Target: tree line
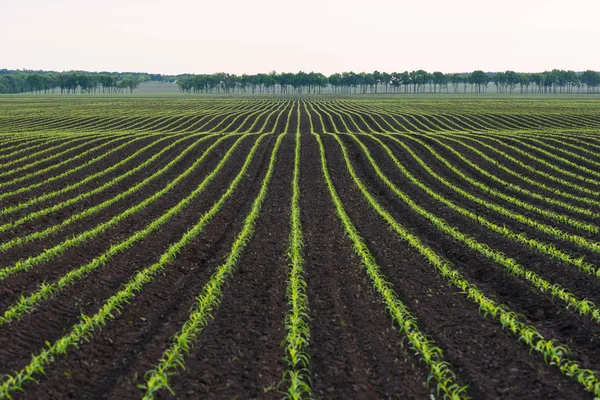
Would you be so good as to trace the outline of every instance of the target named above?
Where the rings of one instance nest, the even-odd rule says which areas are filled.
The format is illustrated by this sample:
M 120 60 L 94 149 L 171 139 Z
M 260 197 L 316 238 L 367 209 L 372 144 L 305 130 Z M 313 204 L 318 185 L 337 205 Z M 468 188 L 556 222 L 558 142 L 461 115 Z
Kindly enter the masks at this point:
M 53 93 L 58 92 L 62 94 L 89 93 L 103 93 L 112 94 L 128 92 L 132 94 L 141 82 L 163 78 L 158 74 L 153 75 L 140 73 L 95 73 L 83 71 L 57 72 L 35 71 L 18 71 L 0 70 L 0 93 Z
M 388 72 L 359 73 L 351 72 L 337 73 L 327 76 L 316 72 L 280 73 L 272 72 L 268 74 L 240 75 L 221 73 L 211 74 L 179 75 L 176 81 L 182 93 L 246 93 L 259 94 L 278 93 L 282 94 L 297 93 L 317 94 L 325 92 L 339 94 L 416 93 L 488 93 L 491 83 L 497 93 L 516 93 L 515 89 L 519 87 L 519 93 L 528 94 L 554 94 L 599 93 L 600 83 L 600 73 L 592 70 L 579 72 L 554 69 L 540 73 L 519 73 L 512 71 L 491 73 L 478 70 L 468 73 L 445 74 L 441 72 L 430 73 L 423 70 L 386 73 Z
M 512 71 L 490 73 L 479 70 L 468 73 L 458 73 L 446 74 L 438 71 L 431 73 L 423 70 L 398 72 L 351 72 L 335 73 L 328 76 L 318 72 L 278 73 L 274 71 L 267 73 L 234 75 L 226 73 L 169 75 L 140 73 L 121 73 L 74 71 L 65 72 L 39 71 L 18 71 L 0 70 L 0 93 L 61 93 L 65 94 L 86 93 L 132 93 L 143 81 L 165 81 L 176 82 L 180 92 L 187 93 L 313 94 L 326 93 L 343 94 L 444 93 L 487 93 L 491 92 L 502 93 L 543 94 L 567 94 L 600 93 L 600 73 L 592 70 L 580 72 L 555 69 L 539 73 L 519 73 Z

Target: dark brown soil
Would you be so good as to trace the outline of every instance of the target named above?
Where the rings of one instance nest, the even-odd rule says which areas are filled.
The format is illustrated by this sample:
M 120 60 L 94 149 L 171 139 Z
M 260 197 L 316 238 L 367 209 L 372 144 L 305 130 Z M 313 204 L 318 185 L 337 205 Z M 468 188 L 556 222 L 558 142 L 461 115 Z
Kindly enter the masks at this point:
M 124 128 L 150 135 L 61 181 L 39 187 L 18 198 L 20 202 L 84 179 L 88 174 L 101 171 L 157 139 L 169 137 L 125 166 L 66 194 L 0 218 L 2 224 L 96 188 L 151 157 L 185 133 L 219 131 L 233 122 L 227 131 L 247 132 L 256 121 L 253 131 L 275 132 L 265 136 L 237 190 L 202 233 L 194 240 L 103 327 L 45 367 L 45 374 L 23 384 L 23 392 L 10 393 L 16 399 L 140 399 L 145 373 L 153 368 L 185 321 L 198 294 L 228 254 L 259 191 L 277 135 L 285 131 L 288 112 L 292 111 L 287 135 L 283 138 L 268 193 L 253 234 L 222 292 L 221 303 L 211 311 L 212 319 L 185 356 L 185 370 L 178 369 L 169 381 L 175 395 L 163 390 L 156 398 L 277 399 L 283 397 L 285 316 L 289 309 L 285 293 L 290 263 L 286 256 L 290 230 L 290 208 L 296 126 L 300 124 L 301 137 L 300 202 L 304 244 L 304 264 L 310 333 L 307 349 L 313 399 L 438 399 L 434 380 L 427 386 L 429 370 L 394 324 L 343 229 L 323 177 L 319 148 L 308 118 L 324 142 L 329 171 L 345 209 L 401 301 L 416 315 L 420 329 L 438 345 L 473 399 L 590 399 L 594 397 L 503 328 L 497 320 L 482 315 L 477 305 L 449 284 L 415 249 L 396 235 L 368 204 L 348 172 L 339 144 L 327 131 L 376 132 L 385 129 L 431 132 L 417 136 L 470 176 L 500 191 L 501 187 L 464 163 L 427 135 L 444 129 L 532 128 L 566 126 L 565 118 L 557 115 L 554 119 L 506 113 L 474 114 L 419 114 L 414 104 L 393 118 L 386 114 L 370 114 L 368 106 L 329 100 L 302 100 L 298 117 L 295 100 L 287 98 L 250 103 L 246 98 L 231 98 L 233 106 L 225 107 L 209 96 L 182 102 L 168 99 L 161 105 L 170 112 L 160 113 L 158 103 L 135 115 L 65 117 L 15 119 L 3 125 L 7 129 L 65 129 L 106 133 Z M 40 304 L 35 311 L 0 327 L 0 374 L 12 374 L 26 365 L 45 345 L 67 334 L 83 314 L 92 315 L 138 271 L 153 265 L 222 196 L 242 166 L 256 136 L 247 135 L 207 190 L 159 229 L 111 259 L 109 263 Z M 509 307 L 544 335 L 569 345 L 572 359 L 597 372 L 600 361 L 600 326 L 507 272 L 504 268 L 446 235 L 416 213 L 381 182 L 362 151 L 350 135 L 342 134 L 351 162 L 366 187 L 398 223 L 402 224 L 492 299 Z M 54 282 L 67 272 L 85 264 L 149 224 L 186 196 L 209 174 L 239 135 L 225 139 L 200 166 L 164 197 L 101 234 L 28 271 L 0 282 L 0 312 L 44 282 Z M 408 181 L 376 142 L 364 135 L 359 135 L 383 171 L 399 188 L 429 212 L 575 294 L 600 304 L 600 281 L 536 251 L 505 238 L 448 208 Z M 0 267 L 9 266 L 108 220 L 152 195 L 187 169 L 217 137 L 201 143 L 157 181 L 107 209 L 75 223 L 57 233 L 0 255 Z M 600 264 L 600 257 L 476 205 L 434 179 L 396 141 L 380 136 L 402 163 L 423 183 L 455 202 L 497 223 Z M 191 137 L 115 187 L 11 231 L 0 233 L 0 243 L 57 224 L 76 213 L 110 199 L 163 167 L 197 139 Z M 442 177 L 485 200 L 551 225 L 552 221 L 500 200 L 466 183 L 416 141 L 397 136 Z M 507 181 L 515 180 L 459 144 L 442 139 L 479 165 Z M 534 205 L 579 218 L 574 213 L 510 192 Z M 85 162 L 81 160 L 26 182 L 36 183 Z M 101 151 L 91 151 L 85 161 L 125 142 L 125 137 Z M 570 125 L 593 123 L 594 118 L 570 118 Z M 550 182 L 506 162 L 510 167 L 552 186 Z M 505 146 L 496 146 L 524 162 L 531 162 Z M 474 142 L 464 140 L 497 160 L 501 158 Z M 27 143 L 10 140 L 14 152 Z M 555 224 L 565 231 L 580 233 L 565 224 Z M 107 138 L 81 149 L 79 153 L 111 139 Z M 243 121 L 258 109 L 267 113 Z M 520 142 L 505 138 L 505 142 L 526 149 Z M 16 202 L 12 198 L 0 202 L 0 208 Z M 536 188 L 521 181 L 520 186 L 539 193 Z M 583 147 L 582 142 L 560 139 Z M 549 172 L 542 164 L 530 164 Z
M 386 228 L 386 224 L 371 212 L 365 212 L 368 206 L 353 186 L 341 158 L 339 147 L 332 137 L 327 137 L 333 177 L 340 183 L 336 185 L 345 204 L 352 205 L 347 211 L 370 246 L 376 259 L 403 300 L 410 301 L 409 306 L 422 322 L 424 330 L 444 349 L 449 361 L 455 368 L 461 378 L 470 383 L 470 392 L 474 398 L 482 398 L 485 393 L 489 396 L 521 398 L 561 398 L 566 394 L 556 386 L 557 379 L 570 390 L 578 391 L 577 386 L 565 378 L 555 369 L 545 366 L 542 360 L 536 360 L 528 354 L 528 349 L 512 337 L 503 332 L 499 322 L 483 318 L 476 305 L 449 287 L 435 269 Z M 397 220 L 421 238 L 432 238 L 424 241 L 458 266 L 460 271 L 470 266 L 479 266 L 488 273 L 484 282 L 510 283 L 510 277 L 502 276 L 502 282 L 490 275 L 484 259 L 480 258 L 473 264 L 466 262 L 475 258 L 472 253 L 457 250 L 457 245 L 414 216 L 407 208 L 380 187 L 376 186 L 375 192 Z M 493 380 L 474 378 L 486 374 L 491 368 L 495 371 Z M 374 185 L 379 184 L 369 175 L 363 176 Z M 356 160 L 362 159 L 356 149 L 352 158 Z M 363 160 L 359 165 L 365 165 Z M 471 281 L 471 276 L 465 275 Z M 454 254 L 464 258 L 457 258 Z

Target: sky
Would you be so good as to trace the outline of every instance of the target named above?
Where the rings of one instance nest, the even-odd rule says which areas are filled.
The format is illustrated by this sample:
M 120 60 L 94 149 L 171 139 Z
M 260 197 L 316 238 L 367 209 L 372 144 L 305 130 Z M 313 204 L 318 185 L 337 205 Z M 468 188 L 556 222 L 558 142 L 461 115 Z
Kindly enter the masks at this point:
M 600 3 L 596 0 L 412 0 L 297 0 L 218 0 L 209 2 L 198 0 L 0 0 L 0 68 L 21 69 L 151 72 L 164 74 L 225 72 L 239 74 L 245 73 L 314 71 L 326 74 L 348 71 L 399 71 L 423 69 L 432 72 L 500 71 L 535 72 L 553 69 L 600 70 L 600 52 L 597 47 L 600 36 Z

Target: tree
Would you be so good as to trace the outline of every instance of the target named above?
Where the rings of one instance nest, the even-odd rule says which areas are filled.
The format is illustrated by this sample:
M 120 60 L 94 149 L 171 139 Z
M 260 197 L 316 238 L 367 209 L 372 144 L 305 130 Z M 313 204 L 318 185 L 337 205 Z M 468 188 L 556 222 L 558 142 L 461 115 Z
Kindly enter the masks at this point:
M 530 74 L 522 73 L 521 72 L 519 82 L 520 80 L 520 89 L 521 93 L 528 93 L 529 91 L 529 87 L 531 83 L 531 78 Z
M 581 75 L 581 80 L 587 87 L 587 93 L 591 93 L 596 91 L 596 89 L 600 83 L 600 74 L 594 71 L 590 70 L 585 70 Z
M 452 84 L 454 93 L 458 92 L 459 85 L 463 82 L 463 78 L 461 74 L 457 73 L 449 74 L 448 81 Z
M 124 86 L 130 90 L 130 94 L 132 94 L 134 89 L 137 89 L 139 85 L 140 81 L 138 78 L 130 76 L 127 77 L 126 77 L 122 80 L 123 86 Z
M 486 89 L 489 81 L 488 75 L 484 72 L 481 70 L 476 70 L 471 73 L 470 78 L 470 83 L 472 83 L 476 88 L 476 92 L 479 93 L 485 92 Z
M 436 86 L 440 87 L 439 88 L 439 92 L 441 93 L 442 87 L 446 87 L 447 90 L 447 76 L 440 72 L 437 71 L 432 74 L 433 88 L 433 92 L 436 93 Z

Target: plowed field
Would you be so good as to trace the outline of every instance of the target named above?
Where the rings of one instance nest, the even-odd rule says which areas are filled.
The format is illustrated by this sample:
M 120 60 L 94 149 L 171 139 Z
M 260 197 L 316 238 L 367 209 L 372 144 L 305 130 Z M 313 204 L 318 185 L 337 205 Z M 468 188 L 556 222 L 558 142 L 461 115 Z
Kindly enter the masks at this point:
M 240 398 L 432 399 L 453 398 L 594 399 L 600 392 L 600 102 L 569 100 L 416 100 L 392 98 L 252 97 L 173 97 L 29 97 L 0 99 L 0 375 L 0 397 L 29 399 Z

